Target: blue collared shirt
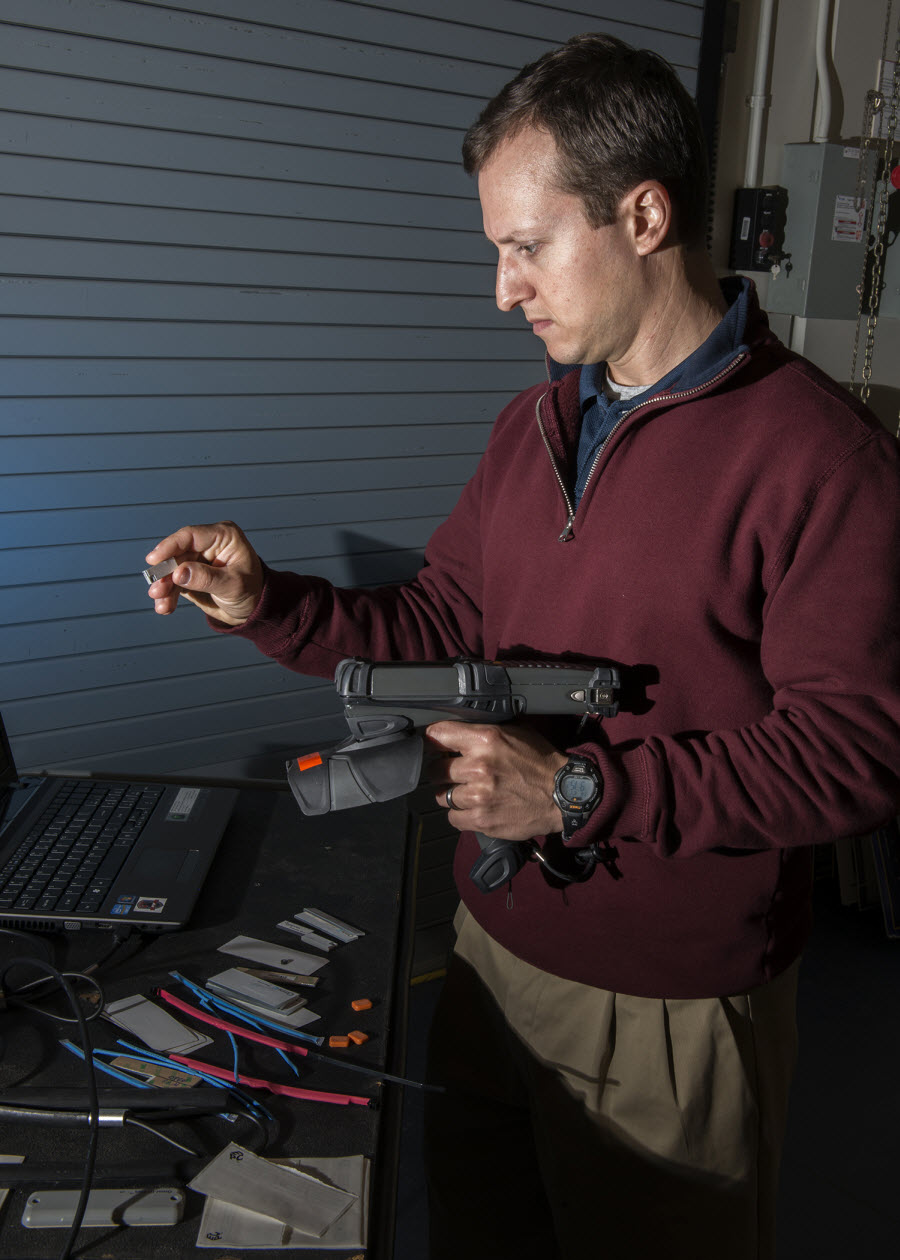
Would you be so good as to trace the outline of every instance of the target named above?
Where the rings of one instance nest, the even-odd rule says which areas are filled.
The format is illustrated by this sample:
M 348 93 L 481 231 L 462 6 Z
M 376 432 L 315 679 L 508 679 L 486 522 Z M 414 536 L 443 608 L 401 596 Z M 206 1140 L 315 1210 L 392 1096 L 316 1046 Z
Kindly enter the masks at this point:
M 659 381 L 629 399 L 611 400 L 604 391 L 607 368 L 606 362 L 582 366 L 579 383 L 582 419 L 578 450 L 575 501 L 577 508 L 596 457 L 611 432 L 623 415 L 662 392 L 678 392 L 698 387 L 721 371 L 743 347 L 742 340 L 746 326 L 751 282 L 742 277 L 731 277 L 722 282 L 723 291 L 730 304 L 725 315 L 703 344 Z

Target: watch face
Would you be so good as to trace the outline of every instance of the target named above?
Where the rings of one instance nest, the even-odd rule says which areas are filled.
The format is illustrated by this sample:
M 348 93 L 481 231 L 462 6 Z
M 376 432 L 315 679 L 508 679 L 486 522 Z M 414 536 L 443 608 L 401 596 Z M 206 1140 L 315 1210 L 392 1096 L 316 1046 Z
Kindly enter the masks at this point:
M 565 800 L 574 804 L 582 804 L 592 799 L 596 792 L 596 787 L 593 781 L 589 776 L 575 773 L 569 773 L 561 777 L 559 785 L 560 794 Z

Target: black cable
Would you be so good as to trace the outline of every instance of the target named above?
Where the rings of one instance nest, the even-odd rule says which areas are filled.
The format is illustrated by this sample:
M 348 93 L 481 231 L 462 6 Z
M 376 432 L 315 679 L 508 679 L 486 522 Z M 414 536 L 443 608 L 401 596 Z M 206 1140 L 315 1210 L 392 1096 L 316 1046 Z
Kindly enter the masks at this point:
M 540 849 L 535 845 L 531 852 L 531 859 L 537 861 L 552 875 L 565 884 L 585 882 L 594 871 L 595 862 L 579 862 L 582 868 L 577 875 L 562 872 L 555 868 Z
M 92 974 L 105 964 L 121 945 L 125 943 L 135 935 L 134 930 L 128 925 L 113 931 L 113 941 L 108 950 L 91 964 L 82 969 L 86 974 Z
M 572 856 L 580 869 L 578 874 L 574 875 L 562 872 L 556 869 L 537 845 L 532 846 L 530 858 L 537 861 L 552 875 L 567 884 L 584 882 L 591 877 L 598 863 L 605 867 L 613 879 L 618 879 L 623 876 L 616 864 L 619 852 L 605 841 L 594 843 L 582 849 L 572 851 Z
M 38 1001 L 27 1000 L 19 995 L 31 988 L 30 984 L 6 994 L 8 1002 L 16 1007 L 33 1011 L 39 1014 L 47 1015 L 64 1023 L 78 1023 L 78 1020 L 44 1009 Z M 59 973 L 68 981 L 85 981 L 96 991 L 95 1009 L 85 1013 L 82 1009 L 82 1015 L 85 1021 L 95 1020 L 101 1016 L 105 1000 L 104 992 L 98 981 L 85 972 L 66 972 Z M 58 985 L 43 996 L 52 997 L 58 990 Z M 44 979 L 53 979 L 52 976 Z
M 40 1014 L 46 1014 L 65 1023 L 80 1022 L 55 1012 L 46 1011 L 37 1003 L 56 994 L 60 988 L 54 973 L 34 979 L 11 990 L 5 990 L 5 985 L 0 986 L 0 995 L 11 1001 L 16 1005 Z M 81 1009 L 85 1020 L 90 1021 L 100 1017 L 105 1003 L 105 994 L 100 984 L 94 977 L 94 973 L 101 969 L 113 954 L 135 934 L 132 927 L 124 927 L 114 930 L 112 942 L 107 950 L 91 963 L 76 972 L 64 972 L 60 974 L 71 980 L 84 980 L 96 989 L 96 999 L 94 1009 L 86 1013 Z M 41 938 L 17 929 L 2 927 L 0 932 L 45 949 L 48 955 L 47 964 L 51 965 L 49 948 Z M 53 986 L 36 994 L 36 1001 L 27 1000 L 25 995 L 48 984 Z M 21 960 L 14 959 L 7 965 L 12 966 Z
M 238 1115 L 250 1121 L 257 1129 L 261 1137 L 260 1148 L 253 1153 L 262 1154 L 275 1138 L 271 1137 L 262 1118 L 254 1111 L 247 1108 L 238 1107 L 232 1109 L 234 1114 Z M 250 1143 L 245 1143 L 248 1147 Z
M 26 965 L 45 970 L 63 990 L 74 1012 L 81 1036 L 87 1080 L 87 1089 L 90 1106 L 89 1111 L 89 1137 L 84 1171 L 79 1198 L 60 1260 L 71 1260 L 72 1252 L 85 1212 L 93 1178 L 98 1146 L 100 1112 L 96 1076 L 94 1068 L 89 1030 L 77 996 L 65 976 L 45 960 L 23 956 L 9 961 L 0 975 L 0 989 L 4 989 L 7 972 L 13 965 Z
M 222 1116 L 221 1105 L 214 1111 L 209 1104 L 192 1107 L 142 1109 L 137 1112 L 128 1107 L 100 1107 L 100 1125 L 110 1123 L 141 1128 L 199 1160 L 199 1153 L 173 1139 L 152 1126 L 166 1122 Z M 0 1096 L 0 1120 L 22 1121 L 46 1126 L 84 1126 L 90 1123 L 92 1113 L 79 1108 L 44 1105 L 31 1105 L 24 1101 L 5 1102 Z M 240 1107 L 230 1107 L 229 1114 L 248 1119 L 262 1135 L 261 1151 L 270 1143 L 269 1135 L 261 1119 L 250 1110 Z
M 103 966 L 122 944 L 126 943 L 134 933 L 132 927 L 124 927 L 114 930 L 112 944 L 100 957 L 81 969 L 76 973 L 64 973 L 75 975 L 91 976 Z M 13 996 L 20 996 L 35 987 L 52 983 L 52 977 L 44 976 L 29 982 L 13 991 Z M 12 929 L 1 929 L 27 940 L 34 941 L 40 939 Z M 50 996 L 56 990 L 50 989 L 44 996 Z M 93 1014 L 88 1018 L 94 1018 Z

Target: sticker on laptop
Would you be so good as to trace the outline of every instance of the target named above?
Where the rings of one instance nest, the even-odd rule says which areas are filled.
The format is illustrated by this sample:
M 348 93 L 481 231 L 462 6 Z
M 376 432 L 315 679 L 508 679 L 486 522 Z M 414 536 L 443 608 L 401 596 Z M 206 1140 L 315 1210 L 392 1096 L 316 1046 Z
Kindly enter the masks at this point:
M 130 903 L 119 902 L 111 906 L 110 913 L 114 915 L 126 915 L 131 912 L 132 907 Z
M 135 907 L 135 910 L 139 912 L 154 913 L 161 913 L 166 905 L 167 898 L 150 897 L 138 897 Z
M 196 805 L 202 789 L 185 787 L 179 790 L 166 816 L 166 822 L 172 822 L 187 821 Z

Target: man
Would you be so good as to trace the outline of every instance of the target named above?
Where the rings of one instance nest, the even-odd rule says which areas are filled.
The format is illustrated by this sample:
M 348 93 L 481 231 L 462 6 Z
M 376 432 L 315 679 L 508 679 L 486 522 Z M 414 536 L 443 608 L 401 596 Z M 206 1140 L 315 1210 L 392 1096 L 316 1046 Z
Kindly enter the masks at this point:
M 479 468 L 426 551 L 426 566 L 413 582 L 369 592 L 337 590 L 321 579 L 268 571 L 235 525 L 183 528 L 146 557 L 184 562 L 149 591 L 160 613 L 172 612 L 180 593 L 290 668 L 328 676 L 343 656 L 605 660 L 622 669 L 626 700 L 618 717 L 581 728 L 436 724 L 428 732 L 443 756 L 439 800 L 458 829 L 459 936 L 433 1029 L 432 1073 L 447 1086 L 427 1116 L 433 1257 L 665 1256 L 682 1260 L 761 1260 L 774 1254 L 774 1198 L 794 1049 L 796 963 L 810 924 L 811 844 L 870 830 L 898 809 L 900 733 L 897 557 L 900 552 L 898 447 L 863 407 L 771 336 L 748 282 L 717 283 L 702 242 L 705 202 L 703 143 L 693 104 L 666 63 L 601 35 L 582 36 L 527 67 L 488 106 L 465 140 L 465 165 L 478 179 L 486 233 L 498 249 L 497 304 L 522 311 L 546 346 L 551 382 L 526 391 L 501 413 Z M 482 895 L 467 877 L 478 850 L 472 832 L 537 843 L 560 879 L 533 861 L 504 890 Z M 600 862 L 583 880 L 571 853 L 592 847 Z

